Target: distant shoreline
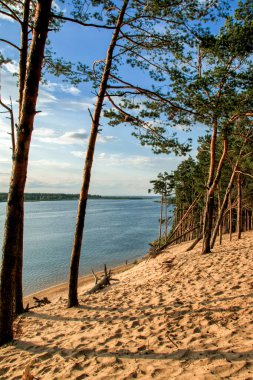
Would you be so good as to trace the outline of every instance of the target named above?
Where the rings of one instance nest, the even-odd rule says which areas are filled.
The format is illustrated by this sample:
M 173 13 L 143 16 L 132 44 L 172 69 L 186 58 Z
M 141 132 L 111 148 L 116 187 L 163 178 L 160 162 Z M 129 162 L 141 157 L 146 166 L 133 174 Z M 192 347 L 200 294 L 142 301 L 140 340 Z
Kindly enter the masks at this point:
M 78 200 L 79 198 L 79 194 L 54 193 L 25 193 L 24 200 L 26 202 L 31 202 L 52 201 L 59 201 L 74 200 Z M 150 199 L 154 199 L 157 197 L 147 196 L 110 196 L 92 195 L 88 195 L 88 199 L 96 199 L 101 200 L 105 199 L 110 200 L 137 200 Z M 7 202 L 8 193 L 0 193 L 0 202 Z

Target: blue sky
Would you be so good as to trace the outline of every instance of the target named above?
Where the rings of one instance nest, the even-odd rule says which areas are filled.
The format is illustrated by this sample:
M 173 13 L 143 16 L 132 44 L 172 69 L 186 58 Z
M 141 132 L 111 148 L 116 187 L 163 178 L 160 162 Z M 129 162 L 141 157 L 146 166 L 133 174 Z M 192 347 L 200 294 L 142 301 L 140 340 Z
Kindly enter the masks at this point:
M 95 100 L 95 96 L 89 83 L 85 83 L 77 88 L 51 76 L 47 76 L 47 84 L 41 84 L 37 109 L 43 111 L 36 116 L 32 140 L 26 190 L 28 192 L 59 192 L 76 193 L 80 191 L 85 152 L 91 122 L 88 109 L 93 110 Z M 155 178 L 160 171 L 169 171 L 174 170 L 183 158 L 167 155 L 154 155 L 149 147 L 142 147 L 137 139 L 131 135 L 132 130 L 130 126 L 109 127 L 106 118 L 101 119 L 102 130 L 97 143 L 92 173 L 90 193 L 105 195 L 146 195 L 149 187 L 149 181 Z M 101 30 L 85 28 L 66 22 L 59 33 L 49 33 L 53 48 L 59 56 L 69 59 L 88 63 L 105 58 L 107 46 L 112 32 Z M 16 101 L 18 97 L 15 73 L 17 69 L 17 55 L 10 46 L 0 44 L 1 51 L 13 59 L 15 63 L 5 65 L 1 71 L 2 98 L 6 103 L 12 97 L 15 111 L 17 111 Z M 1 186 L 0 191 L 8 191 L 11 163 L 10 136 L 6 133 L 10 130 L 9 123 L 4 114 L 0 114 L 0 166 Z M 0 16 L 1 38 L 7 38 L 13 42 L 19 43 L 19 32 L 15 23 Z M 189 137 L 193 138 L 193 157 L 195 153 L 197 137 L 206 133 L 203 127 L 197 127 L 189 134 L 184 133 L 178 125 L 177 129 L 181 141 L 185 141 Z M 127 78 L 140 84 L 143 80 L 148 81 L 141 73 L 127 70 Z

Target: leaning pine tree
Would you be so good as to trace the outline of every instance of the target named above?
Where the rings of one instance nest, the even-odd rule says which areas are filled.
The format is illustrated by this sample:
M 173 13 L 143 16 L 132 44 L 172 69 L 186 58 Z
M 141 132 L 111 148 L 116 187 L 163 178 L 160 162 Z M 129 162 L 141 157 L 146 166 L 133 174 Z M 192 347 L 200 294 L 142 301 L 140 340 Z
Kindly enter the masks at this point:
M 4 232 L 3 251 L 1 272 L 0 295 L 0 344 L 3 344 L 13 339 L 13 321 L 14 315 L 13 308 L 15 295 L 16 277 L 16 273 L 18 269 L 18 264 L 20 260 L 20 252 L 18 244 L 20 240 L 19 236 L 21 232 L 20 224 L 23 224 L 24 190 L 25 189 L 29 152 L 34 120 L 40 79 L 45 46 L 49 25 L 52 0 L 38 0 L 36 9 L 32 41 L 27 66 L 25 85 L 22 98 L 22 107 L 19 120 L 17 132 L 17 140 L 14 154 L 11 179 L 7 205 L 6 218 Z
M 92 123 L 88 145 L 84 169 L 82 186 L 80 194 L 77 214 L 76 221 L 76 225 L 72 250 L 71 256 L 69 284 L 68 307 L 78 306 L 78 295 L 77 291 L 78 283 L 78 273 L 82 242 L 83 233 L 87 202 L 93 159 L 96 141 L 99 130 L 99 123 L 107 88 L 107 84 L 112 64 L 113 54 L 122 25 L 124 20 L 124 16 L 129 2 L 129 0 L 125 0 L 119 13 L 114 32 L 108 49 L 103 72 L 96 103 L 95 109 L 92 118 Z

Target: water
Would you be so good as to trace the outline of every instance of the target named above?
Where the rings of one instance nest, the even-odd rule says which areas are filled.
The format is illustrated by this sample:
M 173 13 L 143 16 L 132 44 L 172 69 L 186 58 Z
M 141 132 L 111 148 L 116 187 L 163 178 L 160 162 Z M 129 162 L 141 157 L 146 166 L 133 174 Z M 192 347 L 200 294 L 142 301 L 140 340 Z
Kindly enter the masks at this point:
M 91 273 L 91 267 L 95 270 L 101 270 L 105 262 L 109 267 L 132 261 L 144 255 L 148 249 L 148 243 L 154 240 L 158 234 L 158 224 L 160 204 L 155 202 L 151 199 L 129 200 L 89 199 L 80 266 L 80 275 Z M 74 230 L 77 205 L 77 201 L 52 201 L 48 202 L 25 202 L 24 269 L 23 275 L 24 293 L 26 295 L 63 282 L 68 280 L 69 261 Z M 2 239 L 6 204 L 0 203 L 0 244 Z

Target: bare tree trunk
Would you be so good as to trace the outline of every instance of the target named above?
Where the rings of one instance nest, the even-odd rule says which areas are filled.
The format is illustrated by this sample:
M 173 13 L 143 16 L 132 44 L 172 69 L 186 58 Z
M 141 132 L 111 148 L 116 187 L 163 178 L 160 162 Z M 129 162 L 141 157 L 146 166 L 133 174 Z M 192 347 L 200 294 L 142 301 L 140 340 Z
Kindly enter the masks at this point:
M 186 250 L 186 252 L 188 252 L 192 250 L 198 243 L 202 238 L 203 237 L 202 232 L 195 240 Z
M 237 238 L 240 239 L 241 239 L 242 225 L 242 202 L 241 185 L 241 173 L 238 173 L 237 178 L 237 200 L 238 198 L 237 205 Z
M 167 240 L 168 230 L 168 215 L 167 210 L 168 212 L 167 207 L 167 192 L 165 192 L 165 241 Z
M 13 339 L 13 324 L 14 312 L 13 308 L 15 297 L 17 272 L 18 268 L 20 250 L 18 245 L 21 240 L 20 234 L 22 229 L 19 227 L 23 222 L 23 212 L 24 192 L 26 180 L 30 144 L 36 110 L 36 106 L 45 45 L 47 36 L 50 17 L 50 13 L 52 0 L 38 0 L 35 15 L 35 22 L 30 52 L 28 61 L 26 81 L 23 97 L 22 108 L 19 124 L 17 140 L 12 169 L 12 174 L 7 204 L 6 217 L 4 233 L 0 291 L 0 344 L 3 344 Z
M 213 129 L 213 133 L 210 148 L 210 164 L 208 186 L 208 190 L 207 194 L 206 205 L 204 215 L 203 238 L 202 250 L 202 254 L 206 254 L 211 252 L 211 240 L 213 220 L 214 204 L 214 195 L 215 189 L 219 181 L 224 161 L 226 157 L 228 148 L 228 141 L 226 136 L 224 136 L 223 145 L 223 152 L 218 165 L 215 178 L 214 179 L 215 159 L 215 145 L 217 134 L 217 126 L 216 122 Z
M 231 190 L 229 193 L 228 203 L 229 205 L 229 231 L 230 241 L 232 241 L 232 227 L 233 229 L 232 222 L 232 205 L 231 194 Z
M 21 27 L 21 43 L 20 50 L 19 71 L 19 119 L 21 115 L 21 113 L 22 106 L 24 87 L 25 89 L 26 68 L 27 64 L 28 48 L 28 32 L 29 24 L 30 4 L 30 0 L 25 0 L 24 4 L 23 13 L 23 19 Z
M 226 191 L 221 207 L 220 212 L 215 225 L 211 241 L 211 247 L 212 249 L 214 245 L 218 231 L 219 226 L 222 220 L 223 216 L 228 200 L 228 198 L 232 188 L 236 172 L 236 171 L 238 167 L 242 152 L 241 151 L 239 155 L 233 170 L 232 175 L 231 175 L 229 183 L 227 187 Z
M 221 200 L 220 187 L 218 184 L 218 210 L 220 214 L 221 206 Z M 222 244 L 222 222 L 221 220 L 219 231 L 218 230 L 219 238 L 219 242 L 221 246 Z
M 78 296 L 77 292 L 78 284 L 78 275 L 83 233 L 85 218 L 89 186 L 95 146 L 99 127 L 99 123 L 104 100 L 106 93 L 108 80 L 112 64 L 113 54 L 123 21 L 129 0 L 124 0 L 124 2 L 120 12 L 118 18 L 111 42 L 107 51 L 107 55 L 102 78 L 95 108 L 93 115 L 92 123 L 84 167 L 82 187 L 81 190 L 79 200 L 74 238 L 71 256 L 68 301 L 68 307 L 78 306 Z
M 161 196 L 160 213 L 159 228 L 159 249 L 161 245 L 162 231 L 162 227 L 163 211 L 163 193 Z
M 207 186 L 206 203 L 204 212 L 203 223 L 203 232 L 202 253 L 209 253 L 211 250 L 210 245 L 210 241 L 212 225 L 212 218 L 214 203 L 214 194 L 210 193 L 210 189 L 213 183 L 215 168 L 215 147 L 217 136 L 217 120 L 215 120 L 213 127 L 213 131 L 210 146 L 210 155 L 209 176 Z
M 28 51 L 28 34 L 29 22 L 30 4 L 30 0 L 26 0 L 24 3 L 23 15 L 23 19 L 21 29 L 21 47 L 20 51 L 19 74 L 19 118 L 20 120 L 22 107 L 23 97 L 25 85 L 26 71 Z M 16 276 L 15 305 L 15 315 L 21 314 L 24 310 L 23 305 L 23 286 L 22 282 L 23 264 L 23 250 L 24 228 L 24 206 L 23 208 L 21 217 L 23 222 L 19 224 L 20 230 L 18 234 L 20 239 L 18 245 L 20 252 L 18 256 L 18 260 L 17 267 Z
M 198 195 L 186 211 L 184 215 L 182 217 L 178 217 L 177 215 L 176 226 L 173 231 L 170 235 L 169 239 L 168 244 L 170 244 L 170 241 L 178 231 L 182 224 L 189 214 L 196 204 L 198 199 L 200 198 L 200 195 Z

